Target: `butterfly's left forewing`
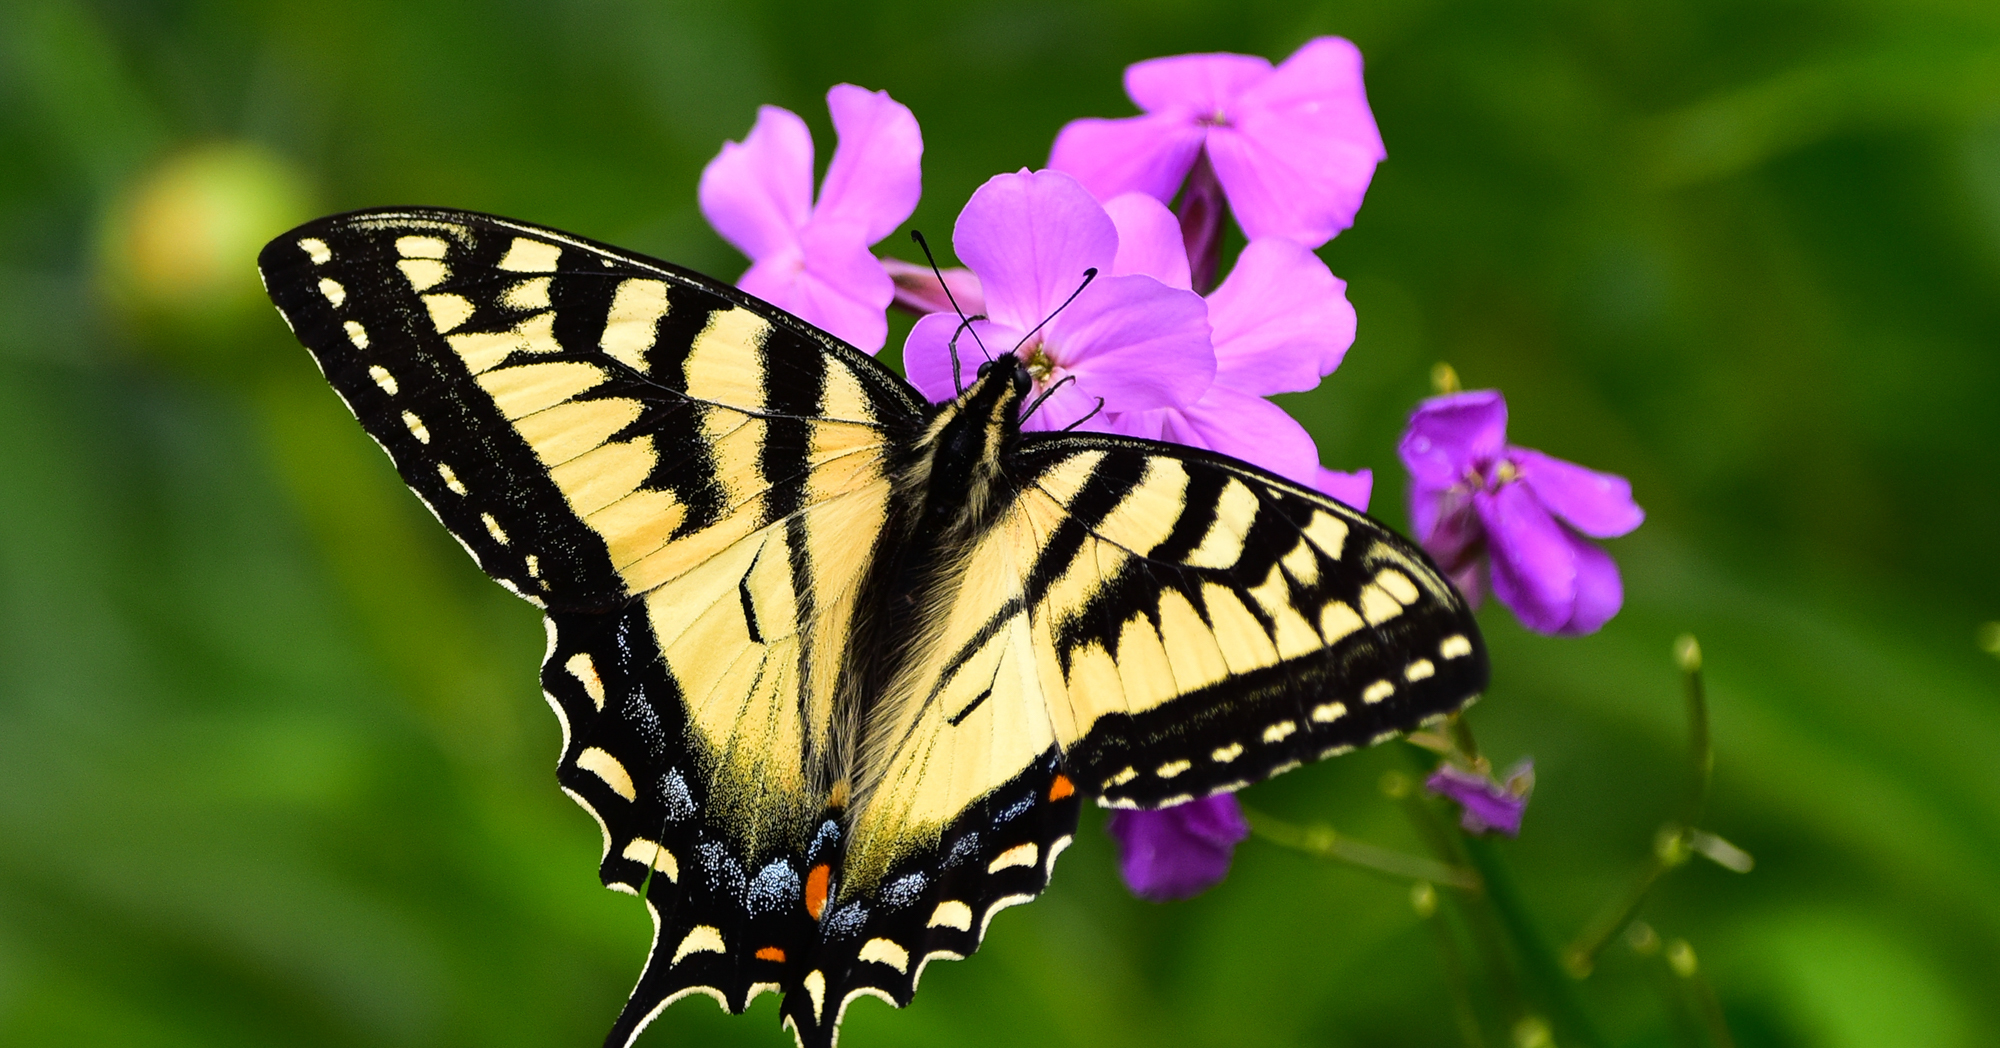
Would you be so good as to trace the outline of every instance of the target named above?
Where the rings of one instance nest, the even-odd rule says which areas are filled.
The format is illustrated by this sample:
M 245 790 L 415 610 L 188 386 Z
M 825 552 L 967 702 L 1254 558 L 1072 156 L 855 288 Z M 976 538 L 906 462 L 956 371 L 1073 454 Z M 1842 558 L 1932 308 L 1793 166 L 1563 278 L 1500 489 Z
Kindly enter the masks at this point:
M 663 1004 L 691 992 L 711 993 L 733 1011 L 766 988 L 806 995 L 844 828 L 829 804 L 836 692 L 861 585 L 875 557 L 891 497 L 890 458 L 926 413 L 907 386 L 872 360 L 771 307 L 688 272 L 548 229 L 463 212 L 401 209 L 323 218 L 274 241 L 259 260 L 270 294 L 333 385 L 413 489 L 492 577 L 547 610 L 550 638 L 541 681 L 565 733 L 558 780 L 603 826 L 605 884 L 647 896 L 658 924 L 648 966 L 610 1041 L 625 1044 Z

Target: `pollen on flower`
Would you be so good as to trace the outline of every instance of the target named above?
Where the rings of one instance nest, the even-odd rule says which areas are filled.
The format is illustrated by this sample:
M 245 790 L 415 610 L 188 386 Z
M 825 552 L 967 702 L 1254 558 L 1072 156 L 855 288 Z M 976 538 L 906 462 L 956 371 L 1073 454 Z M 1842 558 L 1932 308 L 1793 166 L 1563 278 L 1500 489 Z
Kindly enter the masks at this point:
M 1044 385 L 1053 374 L 1057 366 L 1047 351 L 1046 343 L 1038 340 L 1025 359 L 1024 364 L 1032 380 L 1039 386 Z

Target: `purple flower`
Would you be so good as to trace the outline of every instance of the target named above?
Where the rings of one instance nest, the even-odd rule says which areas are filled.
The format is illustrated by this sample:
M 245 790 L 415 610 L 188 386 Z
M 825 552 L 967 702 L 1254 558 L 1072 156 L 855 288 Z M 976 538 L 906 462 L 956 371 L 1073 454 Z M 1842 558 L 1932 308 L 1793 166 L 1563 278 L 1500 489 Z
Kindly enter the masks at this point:
M 964 378 L 981 360 L 981 345 L 993 356 L 1012 349 L 1027 366 L 1039 395 L 1054 391 L 1022 428 L 1057 430 L 1090 416 L 1102 398 L 1103 411 L 1090 419 L 1090 429 L 1144 435 L 1118 424 L 1119 414 L 1192 404 L 1207 390 L 1215 373 L 1206 306 L 1200 297 L 1145 275 L 1114 275 L 1113 262 L 1119 247 L 1118 231 L 1102 206 L 1071 177 L 1055 171 L 1023 172 L 993 177 L 972 195 L 953 229 L 956 254 L 979 280 L 987 319 L 975 321 L 957 343 Z M 955 315 L 934 312 L 915 323 L 904 349 L 905 370 L 911 382 L 933 401 L 950 399 L 957 392 L 948 345 L 961 324 Z M 1098 273 L 1085 287 L 1086 270 Z
M 1311 251 L 1287 239 L 1254 240 L 1243 250 L 1228 277 L 1206 299 L 1216 371 L 1208 391 L 1193 404 L 1154 409 L 1137 418 L 1120 418 L 1121 431 L 1216 450 L 1321 490 L 1357 508 L 1366 509 L 1373 477 L 1367 470 L 1352 475 L 1324 469 L 1310 433 L 1266 396 L 1312 389 L 1340 364 L 1355 335 L 1355 313 L 1345 297 L 1345 286 Z M 1104 207 L 1118 230 L 1118 250 L 1112 268 L 1113 274 L 1142 273 L 1175 287 L 1189 287 L 1190 265 L 1177 219 L 1159 202 L 1146 194 L 1130 193 L 1109 200 Z
M 1595 471 L 1505 442 L 1506 404 L 1499 391 L 1485 390 L 1434 397 L 1417 406 L 1398 449 L 1413 481 L 1410 493 L 1411 522 L 1420 542 L 1475 603 L 1489 562 L 1492 593 L 1530 629 L 1547 634 L 1578 635 L 1594 632 L 1615 614 L 1623 601 L 1619 571 L 1609 555 L 1585 538 L 1611 538 L 1630 532 L 1645 519 L 1624 478 Z
M 1524 759 L 1509 770 L 1505 783 L 1497 781 L 1489 774 L 1476 773 L 1451 764 L 1441 764 L 1425 783 L 1427 789 L 1459 804 L 1462 809 L 1461 825 L 1468 832 L 1476 834 L 1494 831 L 1510 837 L 1517 836 L 1534 784 L 1532 759 Z
M 1057 135 L 1049 166 L 1073 174 L 1102 201 L 1136 190 L 1162 201 L 1170 200 L 1204 151 L 1245 234 L 1253 240 L 1277 235 L 1317 248 L 1352 223 L 1377 163 L 1387 156 L 1364 92 L 1359 50 L 1343 38 L 1323 37 L 1311 40 L 1275 69 L 1264 58 L 1233 54 L 1195 54 L 1149 60 L 1127 67 L 1126 91 L 1145 115 L 1121 119 L 1085 119 L 1072 122 Z
M 1232 794 L 1223 794 L 1155 811 L 1123 810 L 1113 811 L 1106 828 L 1120 846 L 1120 872 L 1131 891 L 1143 899 L 1161 902 L 1192 897 L 1219 882 L 1227 873 L 1235 846 L 1248 836 L 1250 827 Z
M 785 109 L 765 105 L 743 143 L 729 142 L 704 169 L 699 188 L 700 209 L 716 231 L 753 260 L 737 286 L 872 353 L 886 342 L 886 311 L 896 287 L 869 249 L 909 217 L 921 193 L 921 135 L 913 114 L 886 94 L 844 84 L 833 87 L 826 97 L 839 141 L 815 203 L 812 194 L 813 146 L 805 121 Z

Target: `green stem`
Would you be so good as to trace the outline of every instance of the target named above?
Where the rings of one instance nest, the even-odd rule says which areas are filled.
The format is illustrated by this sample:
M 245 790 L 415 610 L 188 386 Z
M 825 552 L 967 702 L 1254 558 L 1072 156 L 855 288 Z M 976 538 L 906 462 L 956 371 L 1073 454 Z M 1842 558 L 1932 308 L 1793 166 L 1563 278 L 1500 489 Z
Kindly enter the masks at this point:
M 1323 824 L 1296 825 L 1255 810 L 1245 805 L 1243 811 L 1255 835 L 1278 845 L 1408 881 L 1427 881 L 1467 891 L 1479 891 L 1479 878 L 1468 869 L 1357 841 L 1338 834 L 1333 827 Z
M 1477 948 L 1505 1017 L 1509 1023 L 1526 1017 L 1528 1010 L 1505 945 L 1505 933 L 1483 895 L 1468 895 L 1454 899 Z M 1447 862 L 1463 865 L 1466 861 L 1459 834 L 1439 814 L 1436 808 L 1406 776 L 1393 773 L 1385 779 L 1385 792 L 1400 800 L 1415 829 L 1438 856 Z M 1424 758 L 1413 752 L 1412 758 L 1421 766 Z
M 1696 638 L 1691 635 L 1682 635 L 1675 643 L 1676 660 L 1684 675 L 1686 703 L 1690 734 L 1688 795 L 1681 821 L 1684 826 L 1691 828 L 1699 826 L 1705 813 L 1705 807 L 1712 776 L 1714 758 L 1702 666 L 1702 654 Z
M 1462 838 L 1469 861 L 1486 886 L 1485 896 L 1509 937 L 1526 976 L 1534 984 L 1559 1029 L 1569 1041 L 1600 1047 L 1606 1043 L 1589 1019 L 1575 995 L 1575 983 L 1565 975 L 1554 953 L 1538 930 L 1501 857 L 1495 842 L 1481 837 L 1466 836 Z
M 1713 751 L 1702 670 L 1702 652 L 1693 635 L 1681 635 L 1674 644 L 1674 658 L 1684 677 L 1690 741 L 1687 790 L 1680 824 L 1668 823 L 1656 835 L 1654 854 L 1627 891 L 1604 910 L 1576 938 L 1563 954 L 1563 964 L 1572 976 L 1581 978 L 1589 976 L 1603 947 L 1631 921 L 1660 879 L 1688 857 L 1691 836 L 1704 812 L 1713 769 Z
M 1455 1016 L 1461 1038 L 1467 1048 L 1484 1048 L 1485 1043 L 1482 1028 L 1472 995 L 1470 979 L 1464 958 L 1441 909 L 1434 909 L 1424 919 L 1433 931 L 1444 970 L 1447 987 L 1453 1001 Z
M 1649 865 L 1622 900 L 1602 912 L 1565 951 L 1562 959 L 1565 970 L 1576 979 L 1584 978 L 1593 972 L 1597 957 L 1610 938 L 1629 923 L 1657 880 L 1666 870 L 1666 865 L 1656 862 Z

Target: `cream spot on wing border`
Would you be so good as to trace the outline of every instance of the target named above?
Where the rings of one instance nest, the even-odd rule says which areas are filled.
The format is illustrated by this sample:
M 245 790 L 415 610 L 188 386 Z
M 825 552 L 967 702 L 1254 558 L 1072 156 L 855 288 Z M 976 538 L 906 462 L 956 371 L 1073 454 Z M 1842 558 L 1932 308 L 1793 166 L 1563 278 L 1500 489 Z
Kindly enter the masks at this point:
M 687 934 L 678 946 L 670 963 L 677 965 L 688 956 L 695 953 L 704 952 L 727 953 L 726 947 L 719 928 L 708 925 L 696 925 Z
M 948 927 L 963 931 L 971 930 L 972 914 L 970 908 L 966 903 L 956 900 L 946 900 L 938 904 L 927 923 L 926 927 Z
M 1315 722 L 1328 723 L 1335 721 L 1346 714 L 1348 710 L 1344 703 L 1336 701 L 1315 706 L 1310 716 Z
M 1028 842 L 1010 848 L 1002 852 L 988 864 L 988 874 L 997 873 L 1003 869 L 1019 866 L 1034 866 L 1039 857 L 1039 848 L 1034 842 Z
M 900 973 L 907 973 L 909 957 L 907 949 L 890 939 L 878 937 L 866 941 L 856 955 L 858 960 L 883 964 L 893 968 Z

